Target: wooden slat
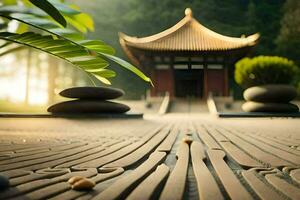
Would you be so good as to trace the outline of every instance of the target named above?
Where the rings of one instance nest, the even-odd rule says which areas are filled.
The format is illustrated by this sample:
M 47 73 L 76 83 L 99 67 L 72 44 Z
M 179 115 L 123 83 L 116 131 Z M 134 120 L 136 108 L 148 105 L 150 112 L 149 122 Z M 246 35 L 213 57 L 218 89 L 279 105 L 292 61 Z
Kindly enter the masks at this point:
M 150 175 L 140 184 L 133 190 L 133 192 L 125 199 L 130 200 L 142 200 L 140 199 L 147 200 L 151 200 L 155 192 L 162 183 L 167 177 L 169 173 L 170 172 L 169 167 L 164 164 L 162 164 L 158 166 L 155 172 L 154 172 Z
M 65 192 L 55 196 L 55 197 L 49 199 L 54 200 L 69 200 L 78 198 L 90 192 L 91 191 L 83 191 L 69 190 Z M 124 172 L 124 170 L 123 168 L 119 168 L 115 170 L 107 173 L 100 173 L 95 176 L 91 178 L 91 180 L 98 184 L 99 183 L 115 177 L 118 176 Z
M 2 147 L 0 145 L 0 152 L 12 151 L 12 150 L 16 152 L 20 150 L 37 150 L 46 149 L 48 148 L 47 144 L 45 147 L 45 144 L 36 143 L 32 144 L 27 143 L 23 144 L 12 144 L 8 146 L 6 146 L 6 145 Z
M 78 176 L 89 177 L 93 176 L 97 174 L 97 171 L 94 169 L 89 169 L 85 171 L 74 172 L 68 173 L 64 175 L 57 177 L 49 179 L 42 179 L 26 183 L 4 191 L 5 192 L 0 193 L 0 199 L 5 199 L 17 196 L 23 195 L 26 193 L 35 192 L 40 190 L 38 189 L 42 189 L 45 187 L 49 186 L 54 185 L 61 182 L 65 182 L 70 178 L 74 176 Z
M 297 187 L 288 183 L 288 182 L 284 180 L 284 177 L 275 175 L 277 174 L 269 174 L 265 175 L 266 180 L 273 185 L 276 189 L 280 191 L 290 198 L 294 200 L 299 200 L 300 196 L 300 188 Z
M 49 150 L 60 151 L 69 150 L 67 149 L 72 149 L 83 146 L 87 145 L 89 143 L 83 142 L 75 142 L 73 143 L 69 143 L 61 144 L 63 143 L 49 144 L 45 144 L 40 147 L 37 148 L 37 147 L 28 148 L 20 150 L 16 150 L 15 152 L 17 153 L 34 152 L 46 149 Z
M 89 200 L 95 197 L 110 187 L 112 184 L 126 176 L 133 171 L 130 170 L 128 171 L 124 171 L 126 172 L 116 177 L 109 179 L 98 184 L 94 187 L 92 191 L 88 192 L 86 192 L 82 194 L 82 191 L 80 197 L 76 199 L 83 200 Z
M 230 140 L 220 133 L 218 129 L 208 126 L 205 126 L 205 127 L 209 133 L 213 136 L 215 140 L 219 142 L 223 142 L 230 141 Z
M 299 145 L 299 143 L 294 141 L 292 142 L 288 142 L 282 139 L 279 139 L 275 137 L 273 137 L 270 135 L 261 133 L 257 133 L 255 134 L 254 132 L 254 134 L 264 138 L 268 140 L 268 141 L 272 141 L 277 143 L 288 147 L 290 146 Z
M 28 175 L 32 173 L 31 171 L 19 169 L 14 169 L 16 170 L 12 170 L 1 172 L 1 176 L 2 175 L 6 177 L 12 179 L 10 178 L 14 178 Z
M 32 160 L 25 161 L 20 163 L 14 163 L 5 165 L 1 165 L 0 171 L 4 171 L 13 169 L 22 168 L 32 170 L 40 169 L 45 168 L 42 164 L 45 163 L 46 167 L 48 166 L 49 168 L 50 161 L 54 161 L 52 162 L 59 164 L 58 159 L 64 159 L 69 156 L 75 155 L 84 151 L 95 148 L 99 147 L 102 143 L 100 144 L 96 143 L 92 143 L 92 144 L 81 147 L 75 149 L 69 150 L 58 155 L 46 156 L 43 158 L 36 159 Z
M 116 168 L 120 167 L 125 168 L 130 166 L 134 164 L 140 160 L 147 155 L 154 149 L 166 138 L 169 133 L 169 128 L 166 128 L 161 131 L 156 135 L 149 141 L 144 145 L 137 149 L 137 150 L 126 156 L 103 166 L 105 168 Z
M 225 154 L 223 151 L 219 150 L 208 150 L 207 152 L 210 160 L 214 168 L 224 187 L 231 199 L 235 199 L 237 200 L 241 199 L 245 200 L 248 199 L 252 199 L 252 197 L 242 185 L 234 174 L 225 162 L 224 160 Z
M 140 182 L 141 182 L 143 178 L 147 177 L 149 173 L 153 170 L 162 162 L 166 155 L 166 153 L 164 152 L 153 152 L 146 161 L 128 175 L 118 180 L 114 183 L 108 188 L 98 195 L 93 198 L 93 199 L 106 200 L 121 199 L 129 193 L 134 185 L 136 185 Z
M 0 165 L 6 165 L 14 163 L 22 162 L 32 160 L 41 158 L 45 158 L 45 156 L 51 156 L 60 154 L 60 152 L 54 152 L 46 151 L 46 152 L 30 155 L 18 157 L 11 157 L 10 159 L 2 161 L 0 161 Z
M 221 149 L 220 145 L 216 142 L 212 136 L 210 136 L 206 129 L 201 126 L 197 125 L 196 127 L 198 135 L 201 139 L 208 147 L 210 149 Z
M 179 146 L 177 152 L 176 151 L 177 160 L 176 164 L 170 175 L 162 192 L 160 198 L 160 200 L 169 200 L 167 199 L 177 200 L 182 199 L 184 193 L 186 182 L 187 174 L 189 159 L 189 147 L 187 143 L 182 142 Z
M 238 163 L 242 166 L 247 168 L 254 167 L 261 167 L 264 165 L 255 160 L 239 148 L 231 142 L 230 141 L 228 142 L 220 142 L 221 145 L 228 154 Z
M 26 194 L 26 197 L 29 199 L 47 199 L 52 196 L 68 190 L 69 189 L 71 189 L 71 185 L 67 182 L 62 182 L 48 186 L 42 188 Z
M 83 152 L 83 153 L 72 156 L 69 156 L 68 158 L 61 160 L 60 164 L 55 166 L 55 168 L 62 168 L 71 167 L 77 165 L 77 164 L 100 158 L 111 154 L 130 145 L 132 142 L 130 139 L 129 140 L 118 143 L 115 144 L 107 147 L 101 147 L 93 149 Z M 93 168 L 91 167 L 84 167 L 87 168 Z
M 158 127 L 149 133 L 144 136 L 143 136 L 141 140 L 134 143 L 109 155 L 98 158 L 94 156 L 89 156 L 85 158 L 74 161 L 74 162 L 63 165 L 60 167 L 75 165 L 73 168 L 91 168 L 95 167 L 98 168 L 106 164 L 110 163 L 119 159 L 133 152 L 143 145 L 145 144 L 155 136 L 158 134 L 162 127 Z
M 262 200 L 270 200 L 268 199 L 276 200 L 280 200 L 285 199 L 279 195 L 279 194 L 275 192 L 275 190 L 269 187 L 258 178 L 258 174 L 255 171 L 255 169 L 249 169 L 251 170 L 243 171 L 242 174 L 243 176 L 248 183 L 251 187 Z
M 123 148 L 117 151 L 99 158 L 98 157 L 97 155 L 93 155 L 85 157 L 84 158 L 72 161 L 59 166 L 57 167 L 72 166 L 73 169 L 90 168 L 99 168 L 103 166 L 104 165 L 119 159 L 131 153 L 137 149 L 145 143 L 142 141 L 138 141 Z
M 86 199 L 107 197 L 115 199 L 154 199 L 170 197 L 172 199 L 250 199 L 271 199 L 275 196 L 284 199 L 298 199 L 299 194 L 300 174 L 298 163 L 300 153 L 299 149 L 300 145 L 297 120 L 257 119 L 230 119 L 222 120 L 199 115 L 195 116 L 189 115 L 170 115 L 161 120 L 150 117 L 145 120 L 100 120 L 96 119 L 78 120 L 56 118 L 52 119 L 44 119 L 36 123 L 40 119 L 20 119 L 16 123 L 14 119 L 7 124 L 0 118 L 0 174 L 9 177 L 11 187 L 0 191 L 0 199 L 48 199 L 57 200 Z M 78 191 L 72 190 L 67 182 L 69 178 L 77 175 L 88 177 L 96 182 L 96 186 L 91 190 Z M 148 156 L 156 154 L 164 156 L 155 159 Z M 181 138 L 190 138 L 185 144 Z M 182 143 L 188 148 L 182 152 Z M 174 157 L 177 151 L 178 160 Z M 189 164 L 189 155 L 192 156 Z M 173 184 L 175 187 L 168 186 Z
M 213 199 L 216 200 L 223 199 L 223 195 L 222 195 L 218 186 L 215 180 L 207 167 L 203 161 L 203 160 L 207 159 L 206 158 L 203 146 L 200 142 L 193 142 L 191 145 L 191 154 L 193 169 L 197 183 L 197 184 L 199 199 L 204 200 L 209 200 Z
M 300 159 L 300 151 L 294 148 L 289 147 L 291 146 L 284 145 L 280 143 L 275 142 L 271 140 L 258 135 L 255 135 L 254 139 L 255 138 L 261 140 L 261 141 L 274 147 L 285 151 L 298 156 Z M 250 134 L 249 136 L 251 136 Z
M 16 153 L 12 152 L 8 154 L 3 154 L 6 155 L 7 158 L 5 159 L 1 159 L 1 154 L 0 157 L 1 162 L 3 160 L 13 159 L 21 157 L 25 157 L 34 155 L 43 153 L 48 152 L 51 150 L 49 149 L 42 149 L 44 150 L 39 150 L 28 152 L 20 153 Z M 58 151 L 57 153 L 59 153 Z
M 281 159 L 289 161 L 290 163 L 299 164 L 300 164 L 300 156 L 295 155 L 282 150 L 278 148 L 276 148 L 264 142 L 262 142 L 249 136 L 245 134 L 243 134 L 240 136 L 249 142 L 258 146 L 268 152 L 281 158 Z M 233 133 L 237 135 L 238 135 L 238 132 Z
M 69 144 L 65 145 L 63 145 L 52 147 L 51 145 L 50 150 L 53 151 L 64 151 L 69 150 L 83 146 L 87 145 L 89 143 L 76 142 L 74 143 Z M 102 141 L 99 143 L 104 143 L 104 141 Z
M 56 167 L 56 166 L 69 161 L 75 160 L 90 154 L 91 153 L 101 151 L 99 152 L 104 151 L 104 149 L 100 144 L 94 143 L 96 144 L 90 144 L 83 148 L 82 147 L 78 148 L 75 149 L 69 152 L 58 155 L 56 159 L 41 163 L 36 163 L 25 168 L 28 169 L 33 170 L 42 169 L 48 167 Z
M 275 138 L 281 141 L 282 142 L 283 142 L 289 145 L 290 146 L 299 146 L 299 139 L 298 141 L 294 139 L 286 137 L 280 136 L 276 136 Z
M 43 179 L 47 179 L 63 175 L 70 172 L 68 169 L 60 169 L 58 170 L 48 169 L 47 172 L 40 172 L 32 173 L 28 175 L 15 178 L 11 179 L 10 180 L 10 185 L 13 186 L 19 185 L 22 184 L 36 180 Z M 51 172 L 52 171 L 54 172 Z
M 157 150 L 159 151 L 170 152 L 173 145 L 178 135 L 179 131 L 177 128 L 173 128 L 170 133 L 164 141 L 158 146 Z
M 295 169 L 290 171 L 290 175 L 292 178 L 293 179 L 299 184 L 300 184 L 300 169 Z
M 262 162 L 274 167 L 281 166 L 287 166 L 292 164 L 279 158 L 273 155 L 268 153 L 254 145 L 248 142 L 247 140 L 243 139 L 242 139 L 236 135 L 226 130 L 223 130 L 222 133 L 227 136 L 226 137 L 230 139 L 231 142 L 240 148 L 244 151 L 251 155 Z

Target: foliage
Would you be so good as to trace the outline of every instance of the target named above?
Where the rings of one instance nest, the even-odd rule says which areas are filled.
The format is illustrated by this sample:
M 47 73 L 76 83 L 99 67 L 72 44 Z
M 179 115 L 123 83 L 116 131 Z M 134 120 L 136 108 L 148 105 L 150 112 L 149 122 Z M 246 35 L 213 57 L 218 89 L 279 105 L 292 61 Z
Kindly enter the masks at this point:
M 110 46 L 99 40 L 86 40 L 83 34 L 81 34 L 94 29 L 93 22 L 90 16 L 81 12 L 77 6 L 70 4 L 65 4 L 58 0 L 28 0 L 46 12 L 44 12 L 34 7 L 26 0 L 21 1 L 13 0 L 6 0 L 7 5 L 0 6 L 0 16 L 4 25 L 1 27 L 8 27 L 9 22 L 16 21 L 23 25 L 28 25 L 29 27 L 18 29 L 14 32 L 8 31 L 2 31 L 0 34 L 0 39 L 8 41 L 4 46 L 11 43 L 16 43 L 37 49 L 48 53 L 65 60 L 91 74 L 98 78 L 102 83 L 111 84 L 108 79 L 116 75 L 114 71 L 107 69 L 109 62 L 114 62 L 131 71 L 143 79 L 145 81 L 150 82 L 152 81 L 139 70 L 129 63 L 115 56 L 115 50 Z M 48 14 L 53 17 L 49 18 Z
M 299 50 L 300 42 L 300 28 L 299 30 L 300 24 L 300 1 L 298 0 L 287 0 L 284 6 L 284 15 L 281 21 L 281 26 L 280 33 L 277 38 L 276 42 L 277 42 L 278 46 L 277 48 L 280 54 L 287 56 L 297 62 L 297 64 L 300 64 L 300 48 Z
M 43 1 L 39 0 L 28 0 L 37 7 L 41 9 L 51 16 L 53 19 L 64 27 L 68 26 L 67 25 L 67 23 L 65 19 L 59 11 L 47 0 Z
M 245 58 L 237 62 L 235 68 L 235 79 L 237 83 L 245 88 L 258 85 L 269 84 L 291 84 L 295 78 L 298 72 L 298 68 L 293 61 L 287 59 L 282 57 L 272 56 L 259 56 L 252 58 Z
M 261 36 L 259 43 L 252 54 L 257 55 L 278 55 L 276 39 L 279 33 L 281 25 L 280 22 L 283 12 L 282 7 L 286 0 L 274 0 L 270 1 L 252 0 L 228 0 L 224 1 L 210 0 L 191 0 L 187 1 L 177 0 L 165 0 L 161 1 L 157 0 L 99 0 L 95 1 L 69 0 L 69 1 L 78 3 L 82 9 L 88 11 L 94 17 L 96 27 L 107 27 L 104 29 L 99 28 L 95 32 L 89 33 L 89 37 L 96 38 L 101 35 L 102 39 L 115 47 L 118 55 L 126 58 L 119 44 L 118 36 L 118 32 L 124 32 L 130 35 L 142 37 L 157 33 L 173 25 L 184 17 L 184 10 L 188 7 L 192 8 L 194 17 L 199 20 L 202 24 L 215 31 L 222 34 L 235 37 L 239 37 L 244 34 L 248 35 L 259 32 Z M 136 88 L 145 85 L 129 73 L 118 68 L 113 67 L 118 71 L 122 72 L 122 76 L 114 78 L 114 84 L 128 91 L 127 94 L 140 95 L 144 93 L 145 87 L 141 88 Z M 279 55 L 289 57 L 290 51 L 285 54 L 281 51 Z

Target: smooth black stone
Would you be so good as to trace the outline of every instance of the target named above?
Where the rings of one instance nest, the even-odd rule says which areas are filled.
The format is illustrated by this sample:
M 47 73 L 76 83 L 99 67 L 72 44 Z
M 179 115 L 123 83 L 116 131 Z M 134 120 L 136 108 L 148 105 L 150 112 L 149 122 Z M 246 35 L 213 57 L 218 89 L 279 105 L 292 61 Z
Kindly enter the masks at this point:
M 61 96 L 69 98 L 89 99 L 95 99 L 102 100 L 115 99 L 124 95 L 125 94 L 123 90 L 115 88 L 105 87 L 73 87 L 64 90 L 59 93 Z
M 278 102 L 282 103 L 286 103 L 294 99 L 297 95 L 297 91 L 293 86 L 285 85 L 276 84 L 272 85 L 256 86 L 246 89 L 244 92 L 244 96 L 245 100 L 249 101 L 262 102 L 274 102 L 274 103 Z
M 48 112 L 55 113 L 73 114 L 90 113 L 98 114 L 103 113 L 124 113 L 130 110 L 130 109 L 131 108 L 126 105 L 119 103 L 107 101 L 87 100 L 73 100 L 71 101 L 61 102 L 51 106 L 48 108 Z
M 242 105 L 242 109 L 246 112 L 279 112 L 292 113 L 299 112 L 299 110 L 298 106 L 290 103 L 265 103 L 249 101 L 250 102 L 247 102 Z
M 10 187 L 10 184 L 8 178 L 4 176 L 0 175 L 0 190 L 2 190 L 6 189 Z

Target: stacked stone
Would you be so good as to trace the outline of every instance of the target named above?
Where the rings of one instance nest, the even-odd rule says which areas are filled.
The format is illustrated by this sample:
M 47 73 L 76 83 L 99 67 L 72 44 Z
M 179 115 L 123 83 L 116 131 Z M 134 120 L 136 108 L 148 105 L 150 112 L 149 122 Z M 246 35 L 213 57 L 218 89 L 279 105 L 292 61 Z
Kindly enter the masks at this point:
M 62 97 L 70 98 L 74 99 L 73 100 L 61 102 L 53 105 L 48 108 L 48 112 L 56 114 L 119 114 L 124 113 L 130 110 L 128 106 L 123 104 L 114 102 L 109 100 L 116 99 L 124 95 L 124 91 L 115 88 L 103 87 L 75 87 L 69 88 L 64 90 L 59 93 Z
M 297 105 L 290 103 L 297 95 L 297 91 L 294 87 L 287 85 L 279 85 L 271 85 L 257 86 L 249 88 L 244 92 L 244 97 L 247 102 L 243 104 L 242 109 L 246 112 L 282 112 L 289 113 L 299 112 L 299 109 Z

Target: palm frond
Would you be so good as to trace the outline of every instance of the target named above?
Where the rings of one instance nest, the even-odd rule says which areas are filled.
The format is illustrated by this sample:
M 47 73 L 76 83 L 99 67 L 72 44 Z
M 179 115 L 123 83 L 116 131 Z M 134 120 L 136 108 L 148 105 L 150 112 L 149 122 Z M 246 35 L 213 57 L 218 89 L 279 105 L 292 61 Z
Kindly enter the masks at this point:
M 82 42 L 83 36 L 83 35 L 73 30 L 65 28 L 66 29 L 62 29 L 58 24 L 53 21 L 49 19 L 43 18 L 42 19 L 34 15 L 30 14 L 17 13 L 7 14 L 1 14 L 0 12 L 0 16 L 11 20 L 15 20 L 28 25 L 44 31 L 48 33 L 64 39 L 68 40 L 76 45 L 82 46 L 83 47 L 89 50 L 95 51 L 100 53 L 113 54 L 115 53 L 115 50 L 110 46 L 99 40 L 83 40 Z
M 6 32 L 2 32 L 0 35 L 0 39 L 24 45 L 33 48 L 37 49 L 60 58 L 84 70 L 93 74 L 93 70 L 97 70 L 106 68 L 108 66 L 108 62 L 98 56 L 91 55 L 90 53 L 83 48 L 72 43 L 66 40 L 60 39 L 56 39 L 52 36 L 43 36 L 43 35 L 31 32 L 27 32 L 23 34 L 19 34 Z
M 39 34 L 29 33 L 31 34 L 23 34 L 15 35 L 17 40 L 10 40 L 15 38 L 11 36 L 3 37 L 6 33 L 2 34 L 2 38 L 12 42 L 16 42 L 25 45 L 44 51 L 48 51 L 49 53 L 64 59 L 88 72 L 99 69 L 109 66 L 106 60 L 111 61 L 129 70 L 137 75 L 145 81 L 152 83 L 150 79 L 134 66 L 127 62 L 115 56 L 114 57 L 115 50 L 110 46 L 99 40 L 82 40 L 84 39 L 83 35 L 71 29 L 64 29 L 56 22 L 50 19 L 44 18 L 40 18 L 39 15 L 35 15 L 34 13 L 38 13 L 33 9 L 29 10 L 23 9 L 18 13 L 14 7 L 10 13 L 10 9 L 6 8 L 0 8 L 0 16 L 11 20 L 15 20 L 51 34 L 47 36 L 43 36 Z M 103 80 L 111 77 L 105 77 L 105 73 L 97 73 L 97 78 L 101 77 L 105 78 L 101 80 L 108 84 L 108 80 Z M 47 48 L 43 49 L 46 44 Z
M 54 19 L 54 20 L 60 24 L 64 27 L 68 26 L 67 25 L 67 23 L 65 19 L 61 13 L 57 10 L 58 9 L 46 0 L 28 0 L 37 7 L 41 9 Z

